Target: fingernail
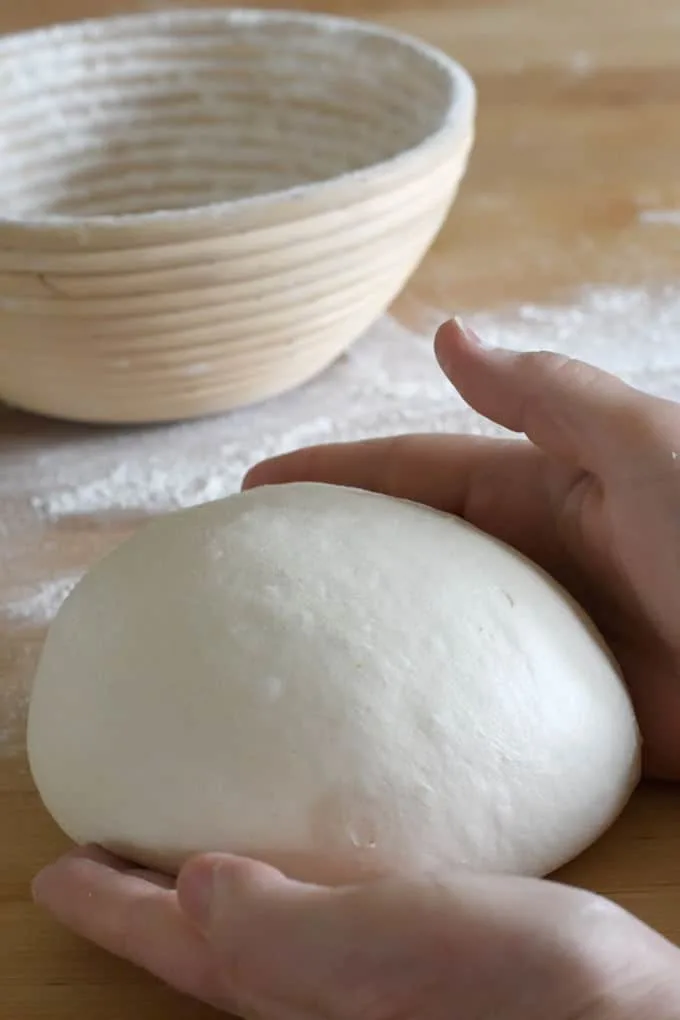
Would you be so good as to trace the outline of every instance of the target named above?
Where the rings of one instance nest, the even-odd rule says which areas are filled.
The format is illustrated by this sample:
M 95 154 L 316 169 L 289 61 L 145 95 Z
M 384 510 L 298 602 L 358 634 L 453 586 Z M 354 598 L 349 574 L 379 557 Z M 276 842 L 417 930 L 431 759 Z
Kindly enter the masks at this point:
M 36 903 L 40 903 L 42 898 L 43 888 L 46 880 L 49 880 L 49 874 L 50 866 L 47 866 L 35 875 L 30 886 L 32 900 Z
M 195 864 L 190 863 L 180 875 L 181 891 L 181 907 L 199 929 L 207 931 L 211 926 L 215 889 L 215 874 L 216 866 L 212 863 L 208 866 L 202 861 Z
M 465 324 L 465 323 L 459 316 L 455 316 L 452 321 L 453 321 L 458 329 L 469 342 L 475 346 L 484 349 L 490 349 L 489 347 L 475 331 Z

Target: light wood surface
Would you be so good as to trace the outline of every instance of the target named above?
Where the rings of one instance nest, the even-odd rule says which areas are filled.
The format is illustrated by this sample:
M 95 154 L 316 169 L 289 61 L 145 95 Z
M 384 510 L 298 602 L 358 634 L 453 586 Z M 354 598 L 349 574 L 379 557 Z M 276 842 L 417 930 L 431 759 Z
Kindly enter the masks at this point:
M 447 227 L 395 310 L 402 321 L 413 326 L 426 308 L 494 309 L 509 300 L 552 301 L 581 283 L 650 284 L 676 280 L 679 267 L 676 231 L 641 229 L 637 210 L 644 200 L 663 210 L 680 206 L 680 137 L 677 126 L 680 98 L 680 23 L 676 0 L 571 0 L 424 0 L 338 0 L 308 6 L 367 16 L 415 32 L 447 49 L 472 71 L 480 91 L 479 137 L 468 178 Z M 38 804 L 26 767 L 20 736 L 0 744 L 0 1016 L 9 1020 L 71 1020 L 75 1017 L 115 1020 L 128 1015 L 144 1020 L 198 1020 L 214 1013 L 178 998 L 141 974 L 70 937 L 32 908 L 28 888 L 32 874 L 67 845 Z M 96 514 L 46 522 L 32 512 L 26 498 L 1 487 L 3 471 L 41 472 L 43 454 L 73 432 L 71 428 L 0 410 L 0 595 L 85 566 L 129 531 L 135 521 Z M 647 787 L 638 793 L 622 819 L 600 843 L 564 872 L 568 880 L 605 892 L 680 943 L 680 794 L 671 788 Z M 21 713 L 44 628 L 14 619 L 0 615 L 0 731 L 20 733 Z M 134 4 L 104 0 L 35 0 L 31 3 L 1 5 L 0 30 L 11 30 L 49 21 L 134 9 Z

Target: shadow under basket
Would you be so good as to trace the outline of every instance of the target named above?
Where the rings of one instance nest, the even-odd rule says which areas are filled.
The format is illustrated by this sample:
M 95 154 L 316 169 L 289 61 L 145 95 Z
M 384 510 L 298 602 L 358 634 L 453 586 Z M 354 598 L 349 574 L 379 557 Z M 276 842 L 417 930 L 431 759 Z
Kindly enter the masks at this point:
M 0 38 L 0 399 L 26 409 L 62 418 L 103 423 L 135 423 L 183 419 L 215 413 L 273 396 L 312 378 L 347 348 L 384 312 L 412 274 L 444 222 L 466 166 L 474 131 L 475 91 L 465 71 L 443 54 L 411 38 L 363 23 L 322 16 L 236 9 L 161 12 L 66 25 Z

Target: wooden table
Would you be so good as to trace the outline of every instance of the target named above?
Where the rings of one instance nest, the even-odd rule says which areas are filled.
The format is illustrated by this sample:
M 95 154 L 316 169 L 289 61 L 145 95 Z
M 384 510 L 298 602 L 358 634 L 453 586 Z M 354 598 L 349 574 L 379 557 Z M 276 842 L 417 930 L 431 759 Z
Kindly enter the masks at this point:
M 413 329 L 424 308 L 494 310 L 509 302 L 559 302 L 581 284 L 656 285 L 674 281 L 678 267 L 677 223 L 651 231 L 641 224 L 640 203 L 664 210 L 680 206 L 680 61 L 680 17 L 676 0 L 569 0 L 348 0 L 305 5 L 367 16 L 417 33 L 451 51 L 472 70 L 480 90 L 479 136 L 471 170 L 448 226 L 395 310 L 396 317 Z M 0 410 L 0 594 L 6 603 L 0 622 L 0 1015 L 8 1020 L 72 1020 L 76 1017 L 197 1020 L 213 1012 L 174 996 L 143 975 L 70 937 L 31 907 L 28 888 L 32 874 L 67 845 L 39 805 L 27 771 L 22 740 L 26 695 L 51 604 L 60 591 L 35 585 L 79 571 L 133 528 L 139 515 L 111 515 L 95 500 L 91 514 L 45 517 L 31 507 L 31 476 L 37 485 L 49 452 L 77 442 L 84 458 L 100 449 L 101 435 Z M 680 943 L 680 795 L 670 788 L 642 788 L 617 826 L 594 848 L 565 871 L 565 878 L 608 894 Z M 0 30 L 14 30 L 43 22 L 134 9 L 135 3 L 112 0 L 34 0 L 30 3 L 1 5 Z M 3 485 L 2 478 L 25 478 L 23 486 Z

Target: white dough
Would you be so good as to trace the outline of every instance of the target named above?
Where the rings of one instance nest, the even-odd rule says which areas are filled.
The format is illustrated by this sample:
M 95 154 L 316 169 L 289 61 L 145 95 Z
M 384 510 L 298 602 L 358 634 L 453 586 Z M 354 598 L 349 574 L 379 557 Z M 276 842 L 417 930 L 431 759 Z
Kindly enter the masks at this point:
M 609 652 L 583 613 L 557 585 L 512 550 L 456 519 L 405 501 L 331 486 L 298 484 L 256 490 L 166 517 L 148 526 L 97 565 L 71 593 L 48 634 L 30 705 L 28 741 L 31 770 L 46 807 L 76 842 L 96 842 L 136 861 L 174 871 L 195 851 L 222 850 L 261 858 L 300 878 L 335 883 L 396 869 L 439 869 L 457 865 L 527 874 L 546 874 L 592 843 L 622 810 L 639 776 L 639 738 L 631 703 Z

